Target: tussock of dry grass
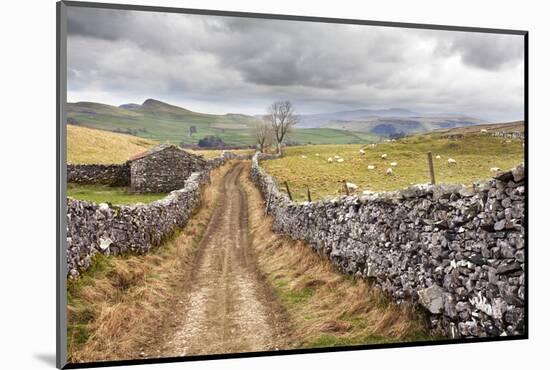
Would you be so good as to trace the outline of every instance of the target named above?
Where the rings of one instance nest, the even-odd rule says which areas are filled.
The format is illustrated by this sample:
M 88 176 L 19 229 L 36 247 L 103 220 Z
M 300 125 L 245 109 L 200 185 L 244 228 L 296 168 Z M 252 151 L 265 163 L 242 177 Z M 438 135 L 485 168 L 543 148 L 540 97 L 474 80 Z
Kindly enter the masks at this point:
M 69 362 L 81 362 L 130 359 L 139 358 L 140 348 L 145 347 L 156 331 L 161 332 L 184 288 L 185 282 L 189 279 L 194 253 L 207 224 L 218 197 L 217 184 L 229 166 L 225 166 L 211 173 L 213 186 L 204 189 L 203 206 L 179 234 L 156 249 L 154 253 L 142 256 L 110 257 L 98 256 L 92 268 L 79 279 L 68 282 L 68 350 Z
M 253 185 L 247 182 L 245 187 L 248 194 L 252 242 L 259 266 L 266 278 L 275 288 L 276 293 L 291 317 L 294 333 L 290 346 L 294 348 L 331 346 L 434 339 L 428 335 L 425 319 L 422 314 L 411 308 L 398 307 L 381 291 L 365 280 L 352 278 L 339 273 L 326 258 L 316 254 L 312 248 L 303 243 L 280 235 L 276 235 L 271 231 L 272 221 L 270 217 L 265 218 L 261 195 Z

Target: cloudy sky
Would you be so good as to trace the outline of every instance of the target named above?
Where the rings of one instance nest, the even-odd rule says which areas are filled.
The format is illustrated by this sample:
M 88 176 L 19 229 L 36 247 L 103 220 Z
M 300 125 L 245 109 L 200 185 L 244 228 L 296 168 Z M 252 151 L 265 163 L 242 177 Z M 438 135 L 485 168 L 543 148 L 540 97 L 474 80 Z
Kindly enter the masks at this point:
M 420 112 L 463 113 L 494 121 L 523 119 L 524 69 L 522 36 L 411 29 L 241 18 L 68 7 L 68 102 L 93 101 L 116 105 L 141 102 L 150 97 L 200 112 L 261 114 L 273 100 L 291 99 L 299 113 L 318 113 L 361 108 L 407 108 Z

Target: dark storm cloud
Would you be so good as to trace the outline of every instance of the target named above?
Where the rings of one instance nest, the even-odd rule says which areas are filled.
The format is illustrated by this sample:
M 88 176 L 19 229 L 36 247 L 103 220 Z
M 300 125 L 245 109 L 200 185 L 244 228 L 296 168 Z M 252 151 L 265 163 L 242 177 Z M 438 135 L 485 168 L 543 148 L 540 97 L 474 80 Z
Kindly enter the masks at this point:
M 450 55 L 456 53 L 460 55 L 462 60 L 465 64 L 488 70 L 497 70 L 505 66 L 516 64 L 523 59 L 523 42 L 510 42 L 510 36 L 506 35 L 464 34 L 459 34 L 447 40 L 440 41 L 439 49 L 443 54 Z
M 68 71 L 68 97 L 74 100 L 96 100 L 116 104 L 153 97 L 192 108 L 220 112 L 262 112 L 272 99 L 292 99 L 302 112 L 323 111 L 369 107 L 403 107 L 419 110 L 458 112 L 487 116 L 516 117 L 522 113 L 523 81 L 522 37 L 510 36 L 317 23 L 95 9 L 69 8 Z

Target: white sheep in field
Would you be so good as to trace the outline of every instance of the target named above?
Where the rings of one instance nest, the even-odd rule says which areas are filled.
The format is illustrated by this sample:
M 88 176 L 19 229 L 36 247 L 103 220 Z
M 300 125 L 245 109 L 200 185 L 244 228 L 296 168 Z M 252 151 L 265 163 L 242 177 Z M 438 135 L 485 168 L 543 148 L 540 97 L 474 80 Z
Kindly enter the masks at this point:
M 354 193 L 356 190 L 357 192 L 358 186 L 355 184 L 350 182 L 346 182 L 346 186 L 349 192 Z
M 301 156 L 302 159 L 306 159 L 308 157 L 304 155 Z
M 336 162 L 340 163 L 344 162 L 344 159 L 342 158 L 340 158 L 336 160 L 338 161 Z
M 451 165 L 455 165 L 457 164 L 456 160 L 455 160 L 452 158 L 448 158 L 448 164 Z
M 487 129 L 481 129 L 481 131 L 479 132 L 484 133 L 488 133 Z
M 441 156 L 440 155 L 436 155 L 435 159 L 436 158 L 437 159 L 441 159 Z
M 330 157 L 326 160 L 330 163 L 332 163 L 333 162 L 333 158 L 331 157 Z
M 501 169 L 497 167 L 491 167 L 490 170 L 490 172 L 497 172 L 501 171 Z
M 388 168 L 386 171 L 386 174 L 389 175 L 393 175 L 393 171 L 392 168 Z
M 334 158 L 336 159 L 340 159 L 341 157 L 339 155 L 335 155 Z
M 397 166 L 397 162 L 392 162 L 389 164 L 393 167 L 396 167 Z
M 318 157 L 320 156 L 319 153 L 315 153 L 315 156 Z
M 374 170 L 375 168 L 375 166 L 373 165 L 368 165 L 367 168 L 369 170 Z
M 381 157 L 382 159 L 386 159 L 387 158 L 387 154 L 382 154 Z
M 363 155 L 365 154 L 365 151 L 362 149 L 361 150 L 360 148 L 359 153 Z

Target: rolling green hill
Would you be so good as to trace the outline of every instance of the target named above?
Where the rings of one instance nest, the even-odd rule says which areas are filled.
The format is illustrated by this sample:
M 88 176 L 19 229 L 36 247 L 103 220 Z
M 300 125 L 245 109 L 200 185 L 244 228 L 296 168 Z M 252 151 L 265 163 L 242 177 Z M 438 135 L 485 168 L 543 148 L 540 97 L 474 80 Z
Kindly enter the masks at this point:
M 68 123 L 80 126 L 128 134 L 161 142 L 170 142 L 176 144 L 197 144 L 198 140 L 209 135 L 219 136 L 227 145 L 254 145 L 254 125 L 258 122 L 258 118 L 241 114 L 233 114 L 217 115 L 194 112 L 183 108 L 152 99 L 148 99 L 142 104 L 126 104 L 119 107 L 104 104 L 89 102 L 67 103 L 67 115 Z M 289 135 L 289 142 L 304 144 L 325 144 L 330 143 L 339 144 L 371 142 L 377 138 L 373 135 L 329 128 L 305 129 L 297 129 Z M 196 127 L 196 132 L 189 136 L 189 129 L 192 125 Z

